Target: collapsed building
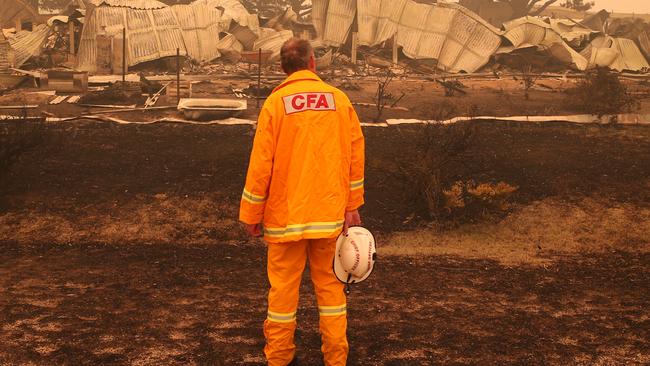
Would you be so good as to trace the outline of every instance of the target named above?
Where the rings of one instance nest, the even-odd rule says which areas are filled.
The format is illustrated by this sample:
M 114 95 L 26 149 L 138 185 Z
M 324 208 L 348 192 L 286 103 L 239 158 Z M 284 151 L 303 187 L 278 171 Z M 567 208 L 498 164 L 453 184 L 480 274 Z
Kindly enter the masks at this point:
M 311 0 L 311 11 L 297 14 L 290 5 L 271 18 L 252 13 L 239 0 L 197 0 L 188 4 L 168 5 L 156 0 L 90 0 L 76 12 L 57 19 L 60 23 L 74 19 L 79 28 L 78 42 L 71 36 L 70 53 L 76 54 L 74 68 L 92 73 L 117 73 L 122 71 L 122 64 L 131 67 L 147 62 L 180 55 L 200 64 L 208 63 L 220 58 L 228 62 L 257 59 L 256 50 L 267 51 L 269 61 L 277 61 L 282 43 L 293 36 L 309 39 L 331 60 L 333 52 L 342 52 L 358 46 L 366 50 L 382 50 L 391 45 L 395 56 L 399 52 L 408 59 L 431 61 L 440 71 L 452 73 L 474 73 L 499 58 L 529 54 L 547 58 L 576 71 L 583 71 L 598 67 L 607 67 L 619 71 L 643 72 L 650 70 L 650 29 L 634 22 L 608 21 L 608 12 L 602 11 L 591 15 L 581 21 L 538 17 L 526 17 L 510 20 L 507 9 L 490 1 L 464 0 L 459 4 L 442 2 L 435 3 L 412 0 Z M 51 22 L 33 26 L 32 31 L 15 29 L 4 34 L 12 50 L 11 66 L 18 67 L 41 52 L 53 28 Z
M 606 35 L 599 27 L 603 28 L 602 11 L 587 19 L 585 25 L 569 20 L 547 19 L 539 17 L 526 17 L 504 22 L 500 29 L 493 25 L 502 23 L 503 19 L 490 19 L 492 24 L 477 14 L 460 5 L 442 2 L 431 4 L 418 3 L 414 0 L 314 0 L 312 18 L 319 37 L 329 45 L 337 47 L 346 43 L 352 28 L 356 27 L 359 45 L 375 46 L 393 38 L 405 56 L 414 59 L 435 59 L 439 69 L 449 72 L 475 72 L 487 64 L 494 55 L 525 49 L 543 52 L 572 68 L 581 71 L 600 66 L 610 67 L 616 70 L 637 72 L 647 70 L 650 66 L 633 40 L 619 38 L 615 41 L 607 42 L 599 40 Z M 650 47 L 647 34 L 639 36 Z M 599 53 L 607 56 L 592 56 Z M 474 2 L 479 5 L 486 3 Z

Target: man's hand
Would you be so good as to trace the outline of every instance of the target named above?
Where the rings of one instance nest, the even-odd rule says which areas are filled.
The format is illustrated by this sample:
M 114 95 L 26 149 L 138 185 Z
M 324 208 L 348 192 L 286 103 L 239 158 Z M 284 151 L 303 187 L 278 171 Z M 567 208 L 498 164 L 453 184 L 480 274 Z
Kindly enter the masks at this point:
M 345 213 L 345 219 L 344 223 L 343 232 L 346 236 L 347 235 L 349 227 L 353 226 L 357 226 L 362 224 L 361 218 L 359 213 L 358 210 L 352 210 L 354 211 L 349 211 Z
M 262 225 L 263 224 L 260 223 L 256 224 L 244 224 L 245 229 L 250 236 L 255 237 L 260 237 L 263 235 L 262 230 Z

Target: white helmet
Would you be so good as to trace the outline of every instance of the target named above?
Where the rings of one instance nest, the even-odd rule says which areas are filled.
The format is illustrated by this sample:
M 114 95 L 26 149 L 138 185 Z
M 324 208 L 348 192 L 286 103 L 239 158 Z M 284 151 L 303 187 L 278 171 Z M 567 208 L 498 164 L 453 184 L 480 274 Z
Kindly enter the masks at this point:
M 342 233 L 337 240 L 333 267 L 335 274 L 339 281 L 348 284 L 357 283 L 366 279 L 372 273 L 376 259 L 376 247 L 374 238 L 371 232 L 362 227 L 349 227 L 347 236 Z

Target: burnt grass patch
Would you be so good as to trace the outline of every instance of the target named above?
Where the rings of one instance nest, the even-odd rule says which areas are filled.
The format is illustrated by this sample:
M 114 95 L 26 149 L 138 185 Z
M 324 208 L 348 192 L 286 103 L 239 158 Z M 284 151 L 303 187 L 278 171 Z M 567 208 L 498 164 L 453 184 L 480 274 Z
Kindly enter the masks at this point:
M 218 195 L 221 201 L 237 207 L 243 186 L 254 130 L 249 126 L 202 126 L 171 124 L 139 125 L 119 125 L 91 122 L 46 126 L 50 140 L 24 153 L 7 174 L 6 184 L 0 195 L 0 213 L 30 209 L 77 218 L 95 207 L 120 208 L 131 202 L 149 202 L 156 195 L 197 198 Z M 504 182 L 519 187 L 512 198 L 514 203 L 525 203 L 553 196 L 570 202 L 593 196 L 615 201 L 646 205 L 650 202 L 647 179 L 650 175 L 650 129 L 643 127 L 611 127 L 550 123 L 539 123 L 477 122 L 472 143 L 464 154 L 465 158 L 449 167 L 446 173 L 450 181 L 486 183 Z M 365 224 L 374 231 L 391 232 L 421 225 L 427 220 L 426 205 L 417 189 L 399 175 L 397 167 L 404 162 L 422 158 L 415 143 L 421 136 L 421 127 L 411 125 L 385 128 L 369 127 L 364 129 L 367 143 L 366 188 L 366 204 L 362 210 Z M 405 218 L 414 217 L 405 224 Z
M 20 247 L 4 244 L 0 264 L 0 363 L 9 365 L 28 364 L 44 365 L 59 364 L 92 365 L 157 364 L 263 365 L 261 324 L 265 316 L 265 254 L 263 246 L 247 244 L 203 247 L 186 247 L 170 245 L 120 246 L 89 245 Z M 349 302 L 350 365 L 477 364 L 527 364 L 531 365 L 602 364 L 630 365 L 648 362 L 650 329 L 650 256 L 615 252 L 604 255 L 567 256 L 546 267 L 532 266 L 505 267 L 492 261 L 440 257 L 418 258 L 391 258 L 380 263 L 370 282 L 354 287 Z M 305 276 L 299 312 L 298 355 L 303 363 L 317 366 L 320 362 L 317 312 L 311 284 Z
M 265 252 L 262 243 L 246 242 L 219 230 L 209 234 L 218 244 L 183 245 L 172 243 L 51 243 L 36 240 L 30 245 L 0 239 L 0 365 L 75 365 L 263 365 L 261 328 L 266 306 Z M 561 255 L 544 266 L 505 266 L 494 261 L 438 257 L 382 257 L 371 281 L 354 288 L 349 300 L 350 365 L 432 365 L 515 364 L 534 365 L 599 364 L 630 365 L 650 363 L 650 295 L 650 254 L 610 252 L 603 254 Z M 0 214 L 20 212 L 53 213 L 75 219 L 100 209 L 107 215 L 154 200 L 156 195 L 171 197 L 215 197 L 236 207 L 241 194 L 253 133 L 249 126 L 123 125 L 84 122 L 73 124 L 50 124 L 45 127 L 52 138 L 23 153 L 8 173 L 3 187 Z M 504 182 L 519 187 L 512 200 L 519 205 L 553 196 L 569 203 L 591 196 L 647 207 L 650 200 L 650 129 L 643 127 L 621 127 L 479 122 L 474 143 L 466 152 L 470 158 L 451 167 L 450 177 L 459 181 Z M 381 234 L 422 226 L 426 221 L 417 191 L 395 176 L 394 165 L 404 158 L 418 159 L 412 140 L 419 138 L 417 125 L 385 128 L 364 128 L 367 140 L 367 203 L 362 212 L 366 226 Z M 305 365 L 320 365 L 317 313 L 310 283 L 305 276 L 299 313 L 298 354 Z

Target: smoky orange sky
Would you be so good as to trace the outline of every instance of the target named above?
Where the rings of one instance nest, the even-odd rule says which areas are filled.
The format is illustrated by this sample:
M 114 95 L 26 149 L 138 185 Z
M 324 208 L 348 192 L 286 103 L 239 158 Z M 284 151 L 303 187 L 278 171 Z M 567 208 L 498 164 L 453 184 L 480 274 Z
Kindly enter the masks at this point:
M 596 3 L 595 10 L 605 9 L 609 11 L 629 13 L 650 13 L 650 0 L 594 0 Z

